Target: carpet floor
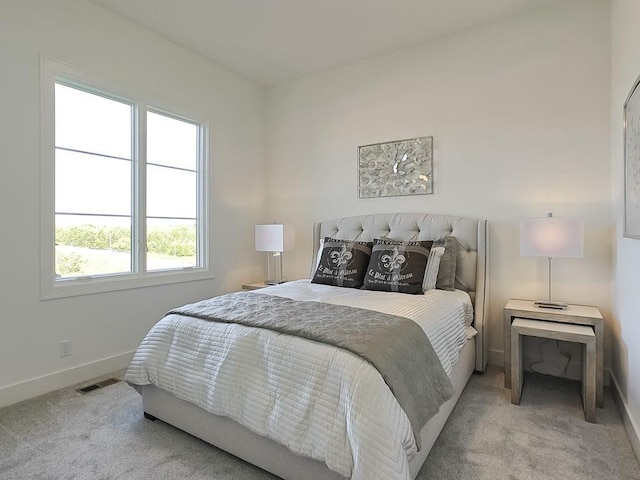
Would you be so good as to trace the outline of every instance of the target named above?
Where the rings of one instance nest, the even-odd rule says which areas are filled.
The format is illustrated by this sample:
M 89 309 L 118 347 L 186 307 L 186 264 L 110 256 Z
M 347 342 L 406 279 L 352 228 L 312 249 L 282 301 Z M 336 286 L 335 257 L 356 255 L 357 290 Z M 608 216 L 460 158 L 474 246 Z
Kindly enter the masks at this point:
M 153 422 L 143 419 L 140 396 L 125 383 L 121 382 L 84 394 L 68 388 L 0 409 L 0 480 L 87 479 L 97 480 L 134 479 L 170 480 L 174 479 L 267 480 L 275 477 L 160 421 Z M 418 479 L 492 480 L 497 479 L 530 480 L 640 479 L 640 466 L 632 450 L 610 393 L 605 388 L 605 408 L 597 410 L 597 425 L 583 421 L 579 383 L 541 375 L 526 375 L 521 406 L 510 405 L 509 391 L 483 381 L 483 375 L 474 375 L 419 474 Z

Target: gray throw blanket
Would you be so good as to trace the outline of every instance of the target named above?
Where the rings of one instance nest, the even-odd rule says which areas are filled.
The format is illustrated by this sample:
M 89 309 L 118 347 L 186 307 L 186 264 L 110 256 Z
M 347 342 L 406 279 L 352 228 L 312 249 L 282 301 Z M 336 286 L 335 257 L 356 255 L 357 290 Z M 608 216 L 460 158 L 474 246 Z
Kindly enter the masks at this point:
M 168 312 L 212 321 L 241 324 L 246 326 L 269 329 L 346 349 L 371 363 L 380 373 L 410 420 L 418 448 L 421 448 L 419 432 L 424 425 L 454 393 L 452 385 L 425 333 L 420 326 L 408 318 L 352 307 L 309 301 L 298 301 L 270 295 L 251 292 L 239 292 L 224 295 L 174 309 Z

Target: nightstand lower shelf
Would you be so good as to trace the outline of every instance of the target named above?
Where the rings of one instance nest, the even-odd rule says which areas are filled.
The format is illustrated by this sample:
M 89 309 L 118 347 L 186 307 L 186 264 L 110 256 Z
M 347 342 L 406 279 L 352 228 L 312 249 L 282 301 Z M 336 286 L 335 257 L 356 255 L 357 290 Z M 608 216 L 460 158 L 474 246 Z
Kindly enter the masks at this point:
M 523 336 L 531 336 L 552 339 L 583 344 L 582 379 L 582 399 L 586 422 L 596 423 L 596 337 L 593 329 L 590 326 L 516 318 L 511 325 L 511 404 L 520 404 L 523 384 Z
M 503 323 L 505 388 L 511 388 L 511 356 L 511 336 L 512 330 L 511 326 L 515 319 L 519 318 L 547 322 L 555 322 L 563 324 L 583 325 L 592 329 L 595 337 L 596 391 L 596 406 L 601 409 L 603 405 L 603 374 L 604 352 L 604 320 L 598 308 L 594 306 L 576 305 L 568 305 L 567 310 L 558 310 L 536 307 L 532 300 L 509 299 L 504 308 L 504 319 Z

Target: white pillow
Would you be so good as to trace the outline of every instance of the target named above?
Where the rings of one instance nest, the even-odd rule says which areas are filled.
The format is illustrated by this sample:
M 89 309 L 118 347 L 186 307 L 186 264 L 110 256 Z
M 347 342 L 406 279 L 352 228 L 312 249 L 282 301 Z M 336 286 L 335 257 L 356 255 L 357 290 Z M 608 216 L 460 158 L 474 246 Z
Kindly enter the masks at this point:
M 324 238 L 321 238 L 319 242 L 319 248 L 317 254 L 317 256 L 314 268 L 314 272 L 317 271 L 318 267 L 320 263 L 323 249 L 324 245 Z
M 436 283 L 440 264 L 440 260 L 445 251 L 445 247 L 432 247 L 430 251 L 423 281 L 423 290 L 426 294 L 426 292 L 435 288 Z

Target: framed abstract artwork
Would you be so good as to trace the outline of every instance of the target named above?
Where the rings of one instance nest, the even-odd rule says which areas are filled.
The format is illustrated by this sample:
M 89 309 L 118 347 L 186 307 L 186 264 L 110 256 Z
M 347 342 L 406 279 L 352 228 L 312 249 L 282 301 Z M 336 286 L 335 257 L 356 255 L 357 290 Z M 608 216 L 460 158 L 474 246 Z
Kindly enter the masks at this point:
M 358 186 L 359 198 L 366 198 L 396 196 L 433 194 L 433 137 L 426 136 L 417 138 L 366 145 L 358 147 Z
M 624 104 L 624 227 L 623 236 L 629 238 L 640 239 L 640 94 L 640 76 L 634 84 Z

